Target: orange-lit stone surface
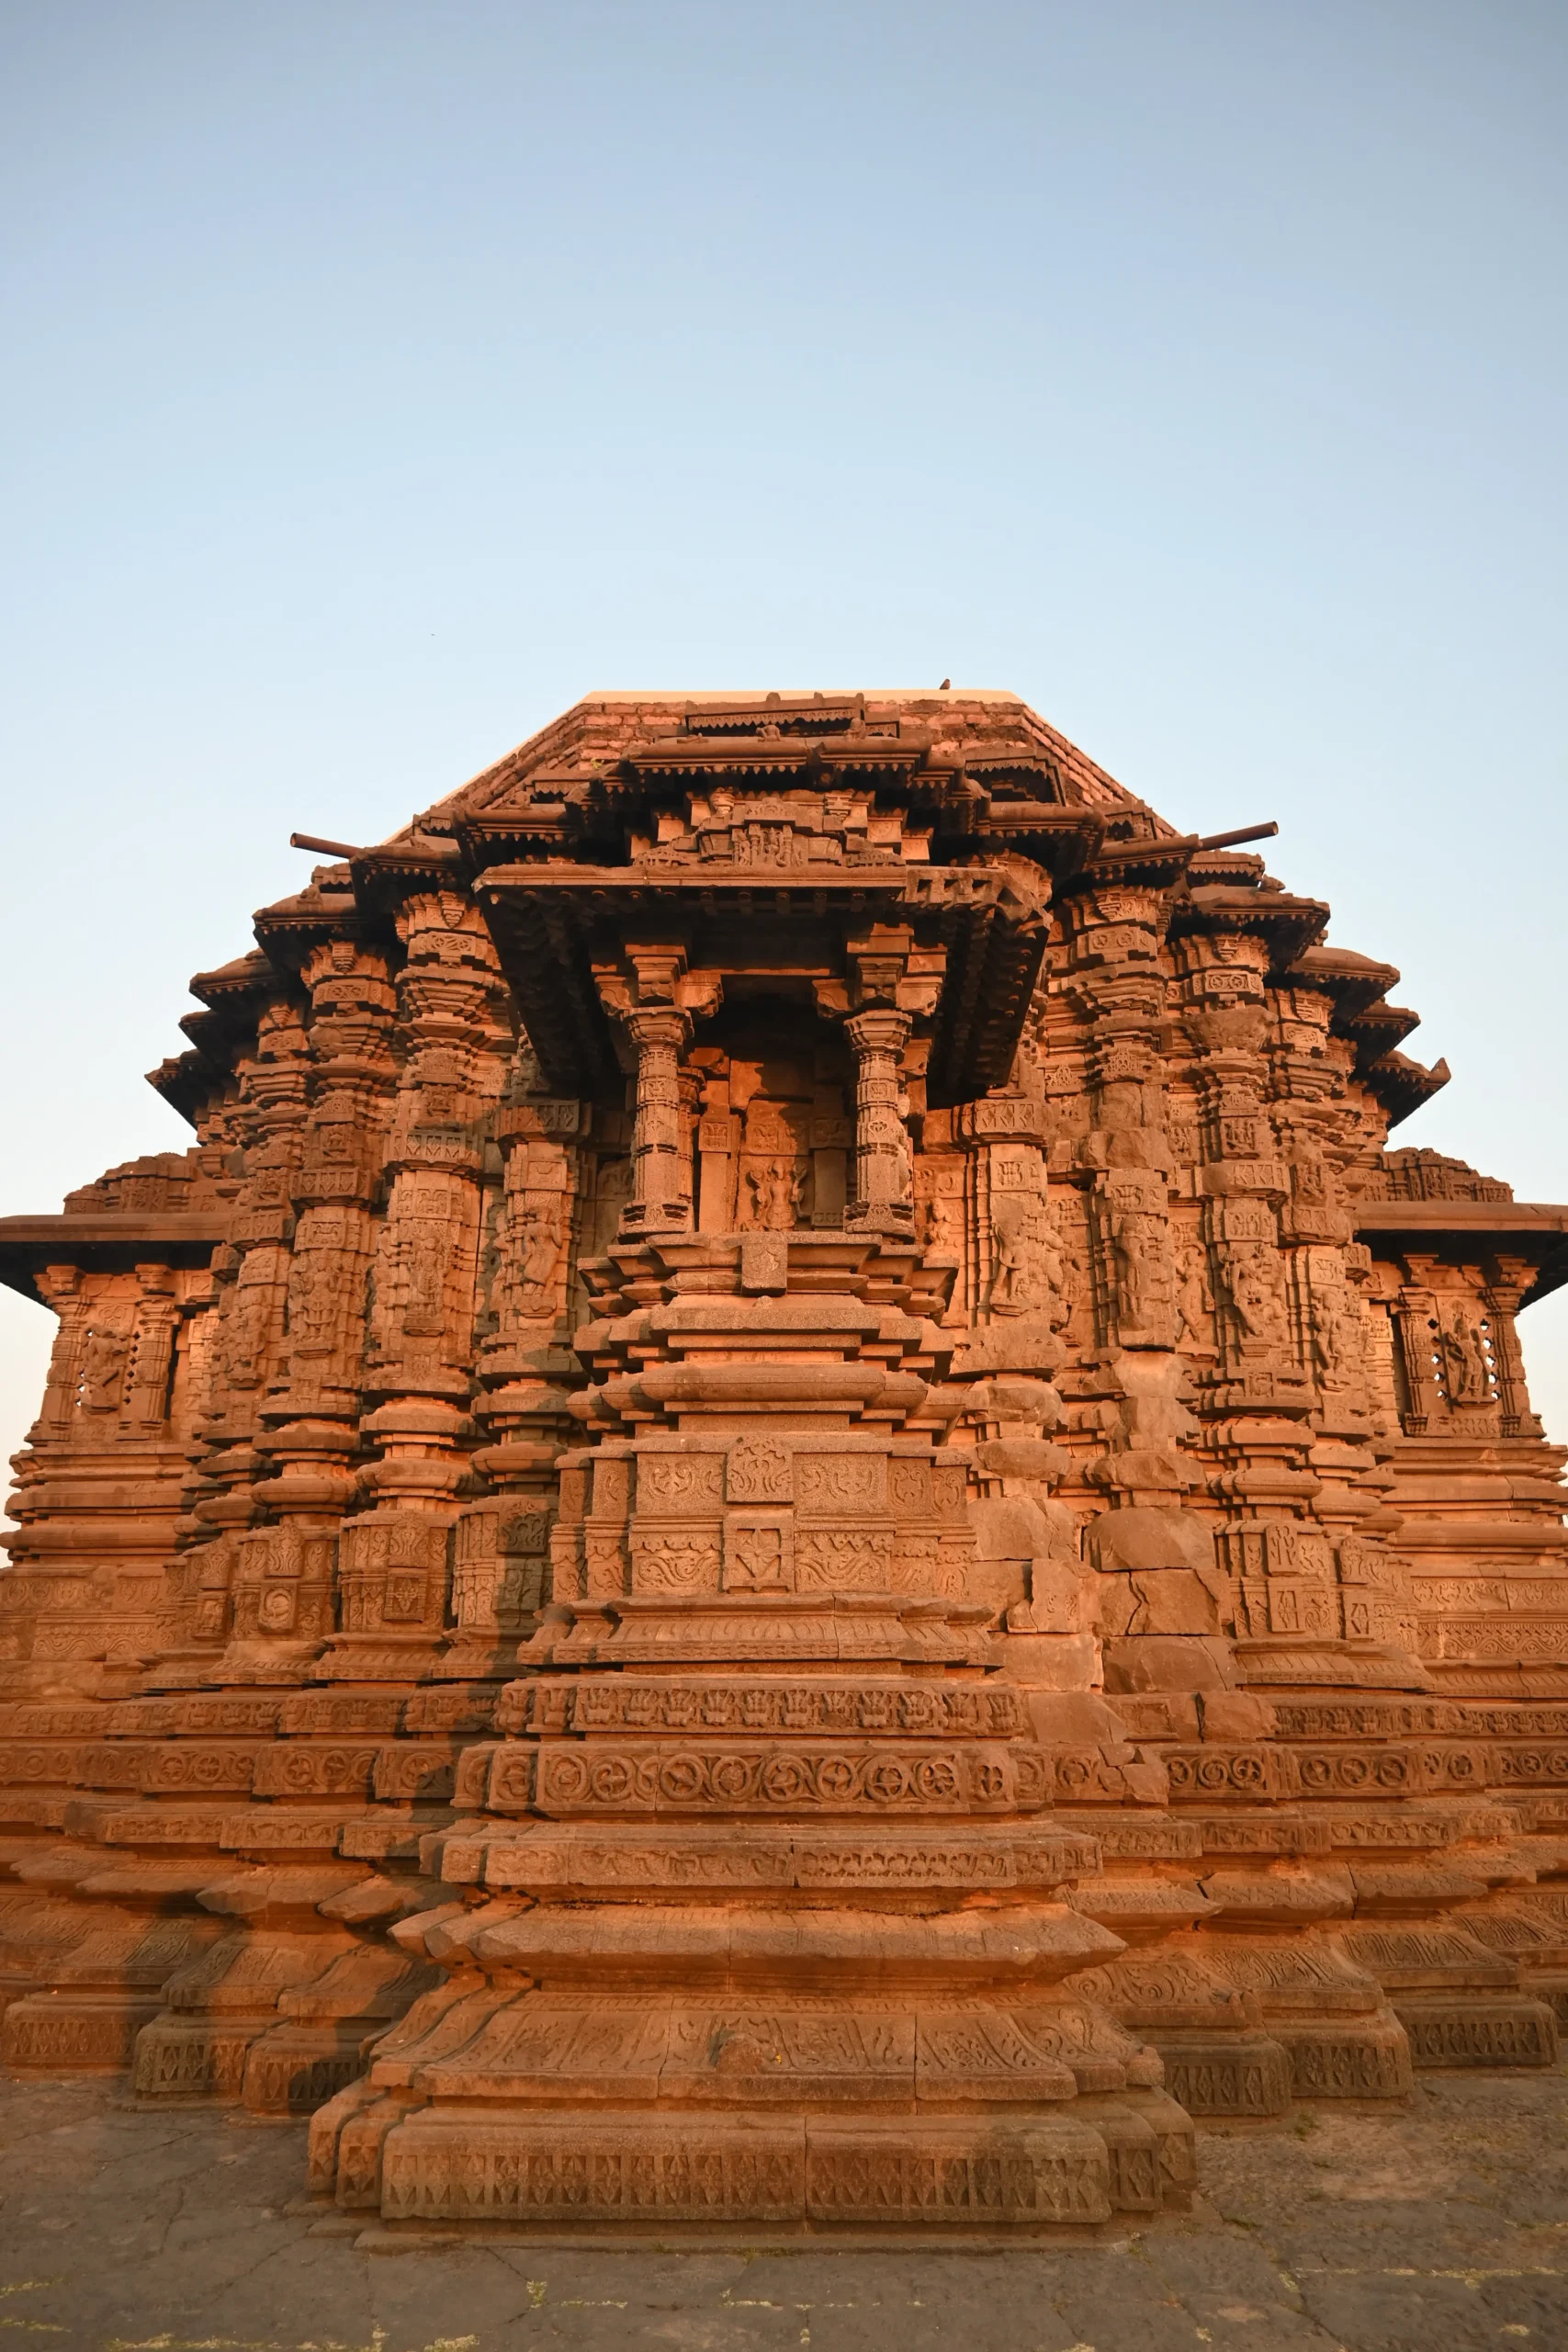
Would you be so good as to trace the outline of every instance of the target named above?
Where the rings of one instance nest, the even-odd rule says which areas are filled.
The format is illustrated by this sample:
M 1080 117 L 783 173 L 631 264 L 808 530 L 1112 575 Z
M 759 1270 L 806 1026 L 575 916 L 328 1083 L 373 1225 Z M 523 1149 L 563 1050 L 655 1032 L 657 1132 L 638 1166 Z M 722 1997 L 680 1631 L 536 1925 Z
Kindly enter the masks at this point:
M 0 1272 L 60 1317 L 47 1394 L 19 1468 L 12 1569 L 0 1582 L 0 2059 L 14 2070 L 127 2069 L 137 2097 L 310 2113 L 314 2185 L 388 2220 L 1046 2227 L 1180 2205 L 1191 2177 L 1191 2117 L 1278 2114 L 1296 2097 L 1403 2098 L 1418 2065 L 1548 2066 L 1568 2007 L 1568 1600 L 1560 1467 L 1527 1398 L 1515 1318 L 1568 1273 L 1568 1216 L 1388 1133 L 1447 1076 L 1405 1058 L 1391 968 L 1327 943 L 1327 908 L 1281 888 L 1252 849 L 1180 835 L 1010 696 L 945 693 L 731 701 L 595 696 L 398 833 L 257 915 L 254 951 L 195 979 L 188 1050 L 152 1075 L 199 1141 L 109 1171 L 52 1215 L 0 1221 Z

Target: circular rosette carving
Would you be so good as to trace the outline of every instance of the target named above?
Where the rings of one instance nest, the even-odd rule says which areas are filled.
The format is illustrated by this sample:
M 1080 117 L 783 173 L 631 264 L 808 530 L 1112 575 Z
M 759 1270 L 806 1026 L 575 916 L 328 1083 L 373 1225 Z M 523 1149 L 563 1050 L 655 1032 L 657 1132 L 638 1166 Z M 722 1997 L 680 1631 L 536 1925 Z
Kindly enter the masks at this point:
M 714 1767 L 711 1777 L 715 1796 L 725 1802 L 739 1802 L 750 1793 L 753 1774 L 750 1760 L 740 1756 L 729 1756 L 719 1758 Z
M 613 1756 L 595 1764 L 589 1772 L 589 1785 L 595 1800 L 602 1804 L 614 1805 L 625 1803 L 632 1792 L 635 1784 L 632 1768 L 626 1758 Z
M 547 1765 L 542 1792 L 548 1801 L 569 1804 L 581 1802 L 588 1792 L 590 1783 L 589 1768 L 585 1758 L 572 1755 L 552 1757 Z
M 785 1755 L 771 1758 L 761 1773 L 761 1792 L 773 1804 L 785 1805 L 800 1802 L 808 1792 L 808 1779 L 803 1765 L 793 1757 Z

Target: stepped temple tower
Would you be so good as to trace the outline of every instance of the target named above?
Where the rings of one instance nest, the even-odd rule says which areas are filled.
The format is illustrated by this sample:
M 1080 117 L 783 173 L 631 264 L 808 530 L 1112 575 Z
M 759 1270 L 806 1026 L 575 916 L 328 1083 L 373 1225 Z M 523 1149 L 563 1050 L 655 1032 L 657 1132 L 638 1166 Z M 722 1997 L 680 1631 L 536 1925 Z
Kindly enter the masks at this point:
M 1281 887 L 1249 841 L 1180 834 L 1005 693 L 594 696 L 377 847 L 328 844 L 306 888 L 257 914 L 252 950 L 195 978 L 187 1049 L 152 1077 L 198 1140 L 111 1170 L 51 1214 L 0 1222 L 0 1273 L 60 1318 L 0 1600 L 0 2064 L 125 2071 L 135 2096 L 311 2113 L 314 2188 L 393 2222 L 1043 2228 L 1183 2201 L 1196 2117 L 1277 2115 L 1295 2098 L 1404 2098 L 1422 2065 L 1548 2065 L 1568 2013 L 1568 1584 L 1561 1466 L 1527 1397 L 1516 1318 L 1568 1275 L 1568 1213 L 1389 1135 L 1447 1076 L 1406 1058 L 1392 968 L 1327 941 L 1328 908 Z

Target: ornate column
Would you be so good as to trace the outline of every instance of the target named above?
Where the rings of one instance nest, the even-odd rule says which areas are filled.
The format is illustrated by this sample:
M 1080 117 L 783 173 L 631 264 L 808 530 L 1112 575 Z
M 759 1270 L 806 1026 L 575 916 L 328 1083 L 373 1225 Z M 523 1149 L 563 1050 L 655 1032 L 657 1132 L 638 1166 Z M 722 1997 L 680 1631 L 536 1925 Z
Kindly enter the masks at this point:
M 1330 1547 L 1307 1517 L 1320 1482 L 1306 1465 L 1314 1437 L 1308 1418 L 1313 1399 L 1292 1317 L 1280 1218 L 1291 1182 L 1265 1102 L 1270 1016 L 1267 978 L 1274 952 L 1266 929 L 1270 907 L 1260 896 L 1257 908 L 1190 923 L 1178 948 L 1181 1032 L 1192 1056 L 1187 1071 L 1196 1108 L 1201 1237 L 1214 1306 L 1215 1362 L 1199 1374 L 1197 1385 L 1209 1419 L 1208 1442 L 1221 1466 L 1211 1475 L 1211 1490 L 1226 1512 L 1218 1533 L 1219 1552 L 1238 1602 L 1237 1633 L 1275 1647 L 1258 1653 L 1261 1680 L 1293 1645 L 1331 1640 L 1339 1631 Z
M 854 1151 L 854 1198 L 845 1211 L 848 1227 L 912 1234 L 914 1220 L 910 1139 L 901 1111 L 900 1058 L 912 1028 L 910 1014 L 888 1007 L 873 1007 L 849 1017 L 843 1028 L 855 1057 L 856 1091 Z
M 687 1012 L 671 1004 L 629 1007 L 618 1016 L 637 1052 L 636 1119 L 633 1144 L 633 1195 L 622 1222 L 629 1231 L 684 1229 L 691 1223 L 692 1203 L 680 1064 L 693 1028 Z
M 235 1202 L 230 1239 L 212 1255 L 215 1330 L 208 1345 L 209 1389 L 193 1431 L 197 1444 L 176 1534 L 176 1621 L 173 1640 L 149 1677 L 150 1689 L 177 1688 L 222 1678 L 224 1647 L 231 1633 L 243 1534 L 262 1515 L 256 1490 L 269 1465 L 256 1444 L 265 1392 L 280 1373 L 295 1220 L 291 1188 L 302 1155 L 310 1055 L 301 1006 L 280 990 L 258 1010 L 255 1050 L 236 1064 L 237 1095 L 229 1114 L 234 1174 L 218 1186 Z
M 143 1297 L 138 1310 L 127 1395 L 121 1413 L 140 1434 L 151 1438 L 162 1431 L 167 1417 L 175 1335 L 185 1311 L 175 1295 L 176 1282 L 169 1266 L 147 1262 L 135 1269 Z
M 321 1679 L 400 1682 L 434 1670 L 446 1635 L 453 1531 L 460 1496 L 473 1490 L 469 1450 L 477 1432 L 469 1413 L 483 1208 L 487 1125 L 504 1080 L 513 1039 L 495 953 L 478 914 L 460 893 L 430 887 L 409 896 L 396 918 L 408 957 L 400 978 L 397 1037 L 407 1054 L 385 1158 L 389 1187 L 386 1217 L 377 1239 L 374 1306 L 365 1388 L 374 1406 L 362 1426 L 378 1454 L 361 1475 L 371 1506 L 344 1523 L 340 1546 L 341 1619 L 338 1637 L 316 1671 Z
M 1523 1261 L 1501 1260 L 1490 1261 L 1484 1270 L 1488 1277 L 1481 1295 L 1490 1322 L 1494 1376 L 1501 1411 L 1502 1434 L 1506 1437 L 1540 1438 L 1545 1432 L 1540 1418 L 1531 1410 L 1516 1321 L 1521 1299 L 1533 1278 L 1534 1268 Z
M 57 1325 L 39 1417 L 27 1440 L 33 1448 L 62 1439 L 69 1426 L 78 1385 L 80 1355 L 87 1327 L 81 1269 L 74 1265 L 50 1265 L 35 1278 L 44 1303 L 57 1315 Z
M 587 1142 L 594 1118 L 593 1104 L 546 1093 L 534 1055 L 525 1042 L 520 1047 L 506 1101 L 495 1111 L 493 1132 L 503 1167 L 503 1194 L 495 1221 L 495 1261 L 489 1288 L 492 1328 L 479 1351 L 479 1393 L 473 1408 L 488 1440 L 472 1460 L 495 1491 L 466 1505 L 458 1520 L 454 1546 L 453 1610 L 457 1627 L 441 1668 L 445 1676 L 494 1681 L 515 1670 L 519 1643 L 534 1631 L 547 1591 L 548 1550 L 558 1499 L 557 1459 L 573 1434 L 567 1406 L 583 1374 L 569 1343 L 580 1216 L 592 1156 Z
M 379 1182 L 384 1099 L 395 1071 L 388 1044 L 394 1002 L 386 957 L 344 936 L 313 946 L 300 968 L 310 1000 L 311 1096 L 288 1193 L 296 1215 L 288 1275 L 284 1366 L 261 1408 L 256 1450 L 277 1466 L 253 1492 L 268 1522 L 243 1536 L 234 1591 L 234 1639 L 223 1668 L 226 1679 L 288 1682 L 303 1679 L 333 1630 L 338 1522 L 353 1498 L 365 1348 L 366 1287 L 374 1245 L 372 1204 Z

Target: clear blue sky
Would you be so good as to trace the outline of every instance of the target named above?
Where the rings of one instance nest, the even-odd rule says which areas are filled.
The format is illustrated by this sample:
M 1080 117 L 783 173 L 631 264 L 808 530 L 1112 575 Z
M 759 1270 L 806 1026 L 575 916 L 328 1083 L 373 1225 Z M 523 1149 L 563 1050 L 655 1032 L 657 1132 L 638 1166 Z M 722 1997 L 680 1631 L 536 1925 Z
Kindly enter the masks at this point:
M 1460 1152 L 1537 1198 L 1564 1196 L 1563 263 L 1568 10 L 1522 0 L 1077 0 L 1071 5 L 423 0 L 13 0 L 0 10 L 5 839 L 0 1210 L 44 1209 L 111 1161 L 189 1139 L 139 1075 L 175 1047 L 187 974 L 244 949 L 251 910 L 305 878 L 290 828 L 355 839 L 383 833 L 592 686 L 1009 685 L 1176 821 L 1202 828 L 1278 817 L 1277 871 L 1335 903 L 1337 940 L 1396 962 L 1425 1022 L 1410 1049 L 1453 1064 L 1454 1084 L 1399 1136 Z M 40 1380 L 51 1318 L 6 1295 L 0 1314 L 0 1441 L 20 1437 Z M 1524 1323 L 1538 1398 L 1568 1438 L 1568 1302 Z

